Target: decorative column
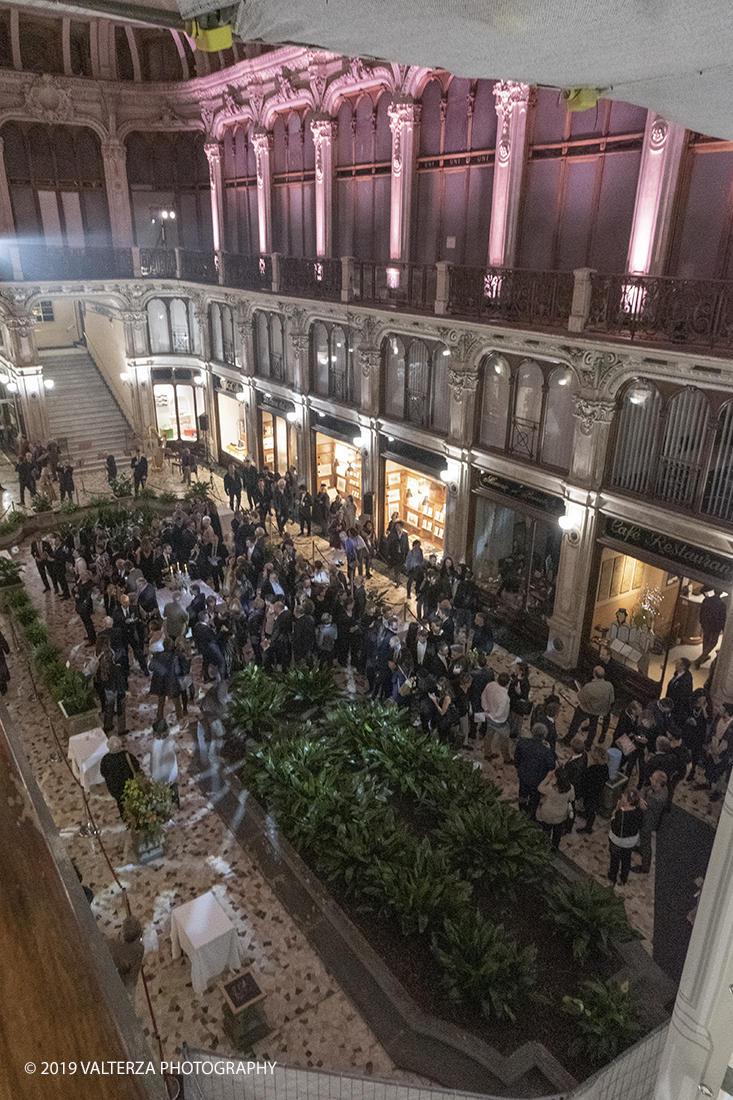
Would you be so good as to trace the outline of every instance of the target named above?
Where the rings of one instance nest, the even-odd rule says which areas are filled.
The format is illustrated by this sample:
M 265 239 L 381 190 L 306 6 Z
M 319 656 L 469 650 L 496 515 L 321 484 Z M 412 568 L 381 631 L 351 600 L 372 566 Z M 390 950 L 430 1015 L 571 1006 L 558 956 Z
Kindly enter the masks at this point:
M 598 490 L 601 486 L 605 465 L 611 426 L 615 412 L 615 402 L 608 400 L 599 400 L 594 396 L 590 397 L 578 396 L 574 397 L 574 417 L 576 423 L 571 467 L 568 480 L 573 484 L 591 490 Z
M 272 147 L 272 134 L 258 127 L 251 136 L 256 158 L 259 238 L 260 253 L 267 254 L 272 250 L 271 191 L 271 170 L 270 155 Z
M 46 406 L 46 392 L 44 387 L 42 366 L 39 362 L 35 338 L 35 324 L 32 315 L 16 315 L 5 320 L 5 325 L 9 340 L 9 358 L 14 367 L 14 380 L 18 387 L 18 396 L 27 438 L 43 442 L 49 438 L 50 430 Z
M 647 118 L 628 255 L 628 271 L 632 274 L 663 274 L 665 265 L 672 220 L 673 208 L 686 132 L 683 126 L 669 122 L 650 111 Z
M 390 259 L 405 262 L 409 259 L 410 225 L 416 142 L 415 132 L 419 122 L 420 108 L 411 97 L 396 97 L 388 109 L 392 139 L 390 230 Z
M 460 459 L 448 458 L 448 479 L 446 483 L 446 498 L 444 540 L 444 555 L 451 557 L 457 561 L 465 559 L 467 553 L 470 489 L 471 467 L 464 451 Z
M 696 1100 L 700 1097 L 716 1097 L 728 1094 L 728 1088 L 721 1092 L 731 1054 L 733 1027 L 733 862 L 733 779 L 727 790 L 700 899 L 654 1092 L 654 1100 Z
M 575 668 L 578 661 L 593 548 L 595 538 L 596 514 L 594 509 L 568 500 L 565 513 L 573 519 L 574 525 L 570 530 L 563 533 L 561 551 L 557 577 L 553 613 L 548 622 L 548 644 L 546 657 L 562 668 Z
M 235 327 L 239 341 L 239 354 L 237 358 L 237 365 L 244 375 L 252 377 L 254 370 L 253 324 L 251 304 L 240 301 L 237 307 L 235 321 Z
M 222 181 L 222 162 L 223 148 L 222 143 L 214 141 L 207 141 L 204 146 L 209 168 L 213 240 L 214 251 L 218 252 L 224 250 L 224 201 Z
M 15 237 L 14 219 L 7 180 L 4 159 L 4 146 L 3 139 L 0 135 L 0 237 Z
M 499 81 L 494 85 L 495 105 L 498 120 L 489 239 L 489 265 L 512 267 L 515 261 L 519 209 L 524 169 L 527 111 L 530 93 L 530 85 L 509 81 Z
M 380 389 L 382 358 L 381 348 L 373 341 L 376 334 L 377 322 L 373 316 L 368 315 L 364 318 L 355 353 L 355 369 L 361 372 L 360 406 L 363 413 L 375 417 L 379 414 L 380 402 Z
M 336 134 L 337 122 L 328 115 L 316 115 L 310 123 L 315 149 L 315 191 L 316 213 L 316 256 L 330 257 L 332 245 L 333 203 L 333 181 L 334 175 L 333 144 Z
M 113 244 L 115 248 L 126 249 L 132 248 L 134 243 L 131 211 L 126 166 L 126 147 L 122 141 L 115 139 L 102 141 L 101 146 Z

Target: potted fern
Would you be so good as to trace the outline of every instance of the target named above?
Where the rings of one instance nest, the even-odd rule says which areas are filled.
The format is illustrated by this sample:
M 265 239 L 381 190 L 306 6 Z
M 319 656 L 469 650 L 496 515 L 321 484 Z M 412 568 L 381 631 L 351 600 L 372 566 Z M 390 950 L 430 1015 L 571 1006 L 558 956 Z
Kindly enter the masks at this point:
M 56 696 L 69 737 L 94 728 L 99 725 L 96 693 L 93 684 L 92 679 L 73 669 L 65 668 L 63 676 L 53 677 L 53 685 L 48 688 Z
M 154 781 L 140 770 L 133 779 L 127 780 L 122 798 L 122 815 L 123 821 L 129 830 L 133 847 L 139 862 L 146 863 L 161 857 L 165 850 L 165 835 L 164 828 L 171 816 L 173 805 L 173 793 L 168 783 Z
M 8 558 L 0 557 L 0 610 L 5 611 L 12 605 L 14 597 L 24 590 L 21 578 L 23 566 Z

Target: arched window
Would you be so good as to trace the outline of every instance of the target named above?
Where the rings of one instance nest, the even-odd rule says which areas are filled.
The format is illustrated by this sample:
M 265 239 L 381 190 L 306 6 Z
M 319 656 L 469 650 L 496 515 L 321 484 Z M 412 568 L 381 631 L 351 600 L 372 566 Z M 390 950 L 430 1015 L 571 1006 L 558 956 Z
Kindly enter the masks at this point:
M 666 410 L 664 432 L 657 474 L 656 495 L 658 499 L 680 505 L 691 505 L 695 500 L 701 477 L 709 412 L 709 405 L 704 393 L 692 387 L 688 387 L 671 399 Z
M 392 335 L 386 342 L 384 351 L 385 359 L 385 383 L 384 406 L 386 414 L 396 419 L 402 419 L 404 415 L 405 365 L 405 349 L 402 340 Z
M 330 359 L 329 332 L 325 325 L 319 321 L 312 326 L 311 336 L 312 370 L 313 385 L 316 393 L 323 396 L 329 396 L 329 367 Z
M 174 298 L 170 303 L 171 350 L 175 353 L 189 353 L 192 349 L 192 344 L 188 304 L 185 300 Z
M 511 386 L 511 369 L 508 362 L 504 356 L 494 353 L 484 359 L 483 372 L 483 396 L 480 435 L 480 441 L 488 447 L 504 450 L 506 446 Z
M 395 336 L 391 336 L 384 342 L 383 351 L 385 365 L 383 406 L 386 415 L 424 427 L 432 427 L 441 432 L 447 432 L 449 425 L 450 393 L 448 381 L 449 361 L 449 350 L 442 345 L 417 339 L 405 342 Z
M 356 404 L 359 398 L 353 363 L 353 352 L 350 333 L 339 325 L 331 325 L 317 321 L 311 328 L 311 366 L 313 387 L 317 393 L 345 403 Z
M 733 402 L 728 402 L 722 406 L 718 417 L 711 461 L 703 501 L 703 511 L 709 515 L 729 521 L 733 518 Z
M 155 297 L 149 301 L 147 307 L 149 336 L 151 353 L 169 353 L 171 348 L 167 309 L 164 301 Z
M 559 367 L 550 374 L 547 391 L 542 437 L 541 460 L 543 464 L 565 470 L 569 469 L 573 451 L 574 421 L 573 417 L 574 373 L 566 367 Z
M 232 312 L 229 306 L 214 302 L 210 306 L 209 314 L 211 349 L 212 358 L 219 362 L 227 363 L 231 365 L 235 365 L 233 319 Z
M 286 381 L 286 375 L 284 349 L 283 319 L 279 314 L 256 311 L 254 319 L 255 369 L 258 375 L 277 381 Z
M 544 376 L 541 369 L 537 363 L 531 360 L 525 360 L 519 367 L 516 378 L 514 413 L 512 421 L 510 452 L 517 457 L 533 460 L 537 458 L 539 451 L 541 419 L 542 413 Z
M 661 397 L 657 389 L 644 381 L 634 383 L 626 389 L 622 399 L 613 460 L 612 481 L 617 487 L 644 495 L 650 492 L 652 474 L 658 443 L 662 406 Z

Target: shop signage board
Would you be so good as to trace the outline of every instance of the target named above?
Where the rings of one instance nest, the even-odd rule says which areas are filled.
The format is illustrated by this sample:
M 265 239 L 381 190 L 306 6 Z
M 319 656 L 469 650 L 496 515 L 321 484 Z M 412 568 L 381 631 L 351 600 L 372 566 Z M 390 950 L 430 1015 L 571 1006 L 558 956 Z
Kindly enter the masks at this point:
M 566 509 L 565 500 L 550 494 L 489 472 L 483 472 L 479 478 L 480 486 L 556 516 L 563 515 Z
M 733 580 L 733 558 L 720 555 L 671 536 L 655 532 L 635 524 L 629 521 L 605 516 L 605 532 L 607 537 L 624 544 L 661 557 L 680 566 L 683 573 L 697 573 L 722 582 L 729 583 Z

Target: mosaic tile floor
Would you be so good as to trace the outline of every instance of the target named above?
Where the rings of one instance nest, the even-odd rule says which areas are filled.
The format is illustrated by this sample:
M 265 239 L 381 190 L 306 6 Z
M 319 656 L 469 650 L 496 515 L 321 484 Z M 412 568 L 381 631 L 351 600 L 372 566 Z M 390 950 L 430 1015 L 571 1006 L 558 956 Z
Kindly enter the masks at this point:
M 182 809 L 169 829 L 167 855 L 149 867 L 130 862 L 124 827 L 104 786 L 93 787 L 89 804 L 109 857 L 145 930 L 145 969 L 165 1058 L 180 1052 L 182 1041 L 200 1049 L 229 1049 L 221 1024 L 222 997 L 214 980 L 200 997 L 192 989 L 188 959 L 171 960 L 170 909 L 212 889 L 230 911 L 238 932 L 243 961 L 251 962 L 267 995 L 265 1007 L 274 1032 L 256 1047 L 258 1056 L 294 1065 L 417 1081 L 416 1077 L 398 1071 L 346 996 L 334 982 L 248 856 L 234 840 L 192 780 L 186 777 L 186 760 L 194 750 L 191 730 L 177 732 Z M 122 897 L 94 835 L 82 835 L 86 815 L 81 795 L 51 733 L 51 720 L 64 747 L 64 730 L 54 711 L 35 692 L 24 653 L 15 646 L 9 662 L 12 678 L 6 702 L 22 733 L 32 768 L 68 849 L 94 891 L 93 911 L 104 934 L 116 934 L 125 913 Z M 27 563 L 26 583 L 56 642 L 80 655 L 85 632 L 69 604 L 43 591 L 26 543 L 20 547 L 20 558 Z M 147 693 L 148 683 L 135 668 L 130 675 L 127 746 L 147 765 L 154 705 Z M 600 819 L 591 837 L 573 834 L 562 840 L 561 851 L 604 884 L 608 858 L 605 823 Z M 633 877 L 622 892 L 630 919 L 649 949 L 653 925 L 653 874 Z M 720 807 L 684 784 L 676 796 L 681 806 L 715 824 Z M 376 576 L 373 584 L 401 617 L 410 614 L 405 591 Z M 486 775 L 499 781 L 508 799 L 517 797 L 514 768 L 481 762 Z M 554 686 L 550 675 L 532 669 L 533 698 L 541 697 Z M 304 553 L 332 557 L 321 539 L 304 539 L 301 544 Z M 135 1007 L 148 1034 L 152 1031 L 141 982 Z M 563 730 L 573 711 L 571 691 L 562 687 L 563 707 L 559 728 Z M 491 658 L 497 671 L 510 666 L 516 658 L 498 647 Z M 467 754 L 478 761 L 481 750 L 475 747 Z M 225 530 L 230 512 L 220 507 Z M 190 711 L 195 732 L 196 706 Z

